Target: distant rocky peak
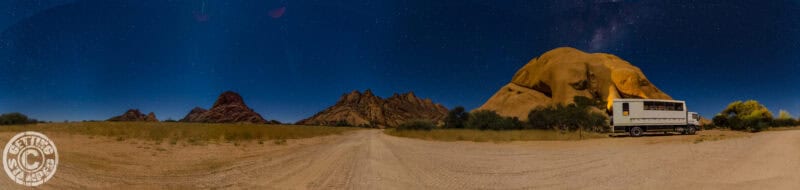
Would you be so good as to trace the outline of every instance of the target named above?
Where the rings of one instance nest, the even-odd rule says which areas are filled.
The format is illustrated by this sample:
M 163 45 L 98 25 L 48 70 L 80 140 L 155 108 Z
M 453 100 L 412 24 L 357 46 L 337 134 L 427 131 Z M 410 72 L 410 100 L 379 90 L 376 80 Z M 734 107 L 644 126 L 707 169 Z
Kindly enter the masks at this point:
M 139 109 L 130 109 L 121 115 L 110 118 L 106 121 L 148 121 L 155 122 L 159 121 L 156 118 L 155 113 L 151 112 L 147 115 L 142 114 Z
M 338 125 L 344 122 L 353 126 L 360 126 L 367 125 L 377 127 L 394 127 L 407 121 L 413 119 L 427 119 L 433 121 L 442 121 L 446 115 L 447 109 L 429 99 L 420 99 L 412 92 L 400 94 L 394 93 L 391 97 L 384 99 L 376 95 L 368 89 L 363 92 L 354 91 L 342 95 L 338 102 L 322 111 L 309 118 L 299 121 L 298 124 L 311 125 Z
M 245 105 L 245 104 L 242 97 L 237 93 L 232 91 L 227 91 L 225 92 L 224 92 L 220 95 L 219 96 L 216 101 L 212 107 L 216 107 L 224 105 Z
M 338 102 L 338 103 L 347 104 L 355 104 L 368 103 L 372 103 L 377 102 L 381 100 L 381 98 L 373 94 L 373 92 L 369 89 L 365 90 L 362 94 L 362 92 L 355 90 L 347 94 L 343 94 Z
M 185 122 L 193 122 L 216 123 L 236 123 L 240 122 L 259 123 L 269 123 L 259 114 L 247 106 L 239 94 L 231 91 L 226 91 L 221 94 L 215 102 L 212 108 L 208 110 L 199 107 L 195 107 L 180 121 Z
M 139 111 L 141 110 L 135 109 L 130 109 L 126 111 L 123 115 L 126 115 L 137 116 L 144 115 Z

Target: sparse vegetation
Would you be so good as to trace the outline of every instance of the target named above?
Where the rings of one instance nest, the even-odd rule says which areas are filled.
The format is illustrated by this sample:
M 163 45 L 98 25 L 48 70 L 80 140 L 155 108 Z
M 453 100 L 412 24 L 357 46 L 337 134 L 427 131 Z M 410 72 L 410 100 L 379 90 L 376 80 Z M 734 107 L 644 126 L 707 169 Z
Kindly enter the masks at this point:
M 211 142 L 232 142 L 258 140 L 259 141 L 281 139 L 297 139 L 336 134 L 341 134 L 347 131 L 356 130 L 358 128 L 340 127 L 285 125 L 245 124 L 216 124 L 194 123 L 169 123 L 125 122 L 86 122 L 84 123 L 60 123 L 29 125 L 16 125 L 0 127 L 0 132 L 7 132 L 36 131 L 48 133 L 62 133 L 92 136 L 102 136 L 114 138 L 118 141 L 123 141 L 129 139 L 136 139 L 156 141 L 158 143 L 167 141 L 171 144 L 182 142 L 195 145 Z
M 593 108 L 598 108 L 605 104 L 605 103 L 580 96 L 574 96 L 574 104 L 565 105 L 559 104 L 536 108 L 531 111 L 528 116 L 529 122 L 528 121 L 529 128 L 538 129 L 552 129 L 564 131 L 576 131 L 607 132 L 609 128 L 606 115 L 596 111 L 592 111 Z
M 435 124 L 428 120 L 424 120 L 419 119 L 415 120 L 411 120 L 400 125 L 395 129 L 399 131 L 408 130 L 422 130 L 429 131 L 435 128 Z
M 785 110 L 780 110 L 778 116 L 773 122 L 773 126 L 776 127 L 788 127 L 800 125 L 800 124 L 797 120 L 793 119 L 793 118 L 789 112 Z
M 13 113 L 7 113 L 0 115 L 0 125 L 13 125 L 26 124 L 37 123 L 39 122 L 35 119 L 31 119 L 26 116 L 26 115 L 16 112 L 11 112 Z
M 608 131 L 608 125 L 605 114 L 589 110 L 597 104 L 587 97 L 577 96 L 575 98 L 575 104 L 564 105 L 559 104 L 536 108 L 532 110 L 528 116 L 529 123 L 530 128 L 539 129 L 553 129 L 563 131 L 581 131 L 604 132 Z
M 499 115 L 494 111 L 488 110 L 480 110 L 472 113 L 470 115 L 466 121 L 465 127 L 469 129 L 488 130 L 513 130 L 522 129 L 522 124 L 518 118 L 513 118 L 503 117 Z
M 340 120 L 338 121 L 334 124 L 334 126 L 339 127 L 350 127 L 354 126 L 345 120 Z
M 570 132 L 561 132 L 553 130 L 507 130 L 503 131 L 489 130 L 452 129 L 439 129 L 437 130 L 426 131 L 414 130 L 386 130 L 385 133 L 394 136 L 429 140 L 450 141 L 463 141 L 486 142 L 498 142 L 521 141 L 544 140 L 577 140 L 595 138 L 607 138 L 609 135 L 597 133 L 584 133 L 582 134 Z
M 466 123 L 469 118 L 470 114 L 470 113 L 466 111 L 464 107 L 460 106 L 457 106 L 448 112 L 447 119 L 446 117 L 444 128 L 454 128 L 458 129 L 465 128 Z

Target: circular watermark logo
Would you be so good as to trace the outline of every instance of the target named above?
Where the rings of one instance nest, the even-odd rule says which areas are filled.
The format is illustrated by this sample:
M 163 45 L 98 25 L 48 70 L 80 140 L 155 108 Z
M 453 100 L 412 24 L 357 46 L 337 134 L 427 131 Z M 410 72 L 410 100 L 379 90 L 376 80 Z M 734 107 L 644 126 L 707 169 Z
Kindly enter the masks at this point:
M 46 182 L 53 177 L 56 171 L 58 163 L 58 158 L 56 146 L 51 140 L 41 133 L 28 131 L 17 134 L 7 143 L 3 152 L 3 163 L 4 169 L 8 176 L 14 181 L 19 184 L 27 186 L 38 186 Z

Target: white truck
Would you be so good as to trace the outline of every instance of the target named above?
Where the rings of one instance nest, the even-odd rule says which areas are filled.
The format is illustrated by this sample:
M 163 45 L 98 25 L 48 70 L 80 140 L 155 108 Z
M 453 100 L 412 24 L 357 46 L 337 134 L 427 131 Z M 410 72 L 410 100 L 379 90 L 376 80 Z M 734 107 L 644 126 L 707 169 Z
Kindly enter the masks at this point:
M 614 99 L 612 105 L 611 126 L 613 133 L 627 133 L 634 137 L 642 136 L 645 132 L 677 132 L 691 135 L 695 134 L 698 129 L 700 116 L 695 112 L 688 112 L 684 101 L 674 100 L 638 99 Z

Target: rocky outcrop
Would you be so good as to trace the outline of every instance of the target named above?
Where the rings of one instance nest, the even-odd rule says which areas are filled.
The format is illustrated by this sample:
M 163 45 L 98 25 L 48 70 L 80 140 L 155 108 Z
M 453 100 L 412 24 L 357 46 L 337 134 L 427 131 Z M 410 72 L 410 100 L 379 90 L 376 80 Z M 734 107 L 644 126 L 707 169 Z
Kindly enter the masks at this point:
M 153 122 L 157 122 L 159 121 L 156 117 L 154 113 L 152 112 L 146 115 L 141 113 L 138 109 L 129 109 L 129 110 L 124 113 L 124 114 L 110 118 L 106 121 L 140 121 Z
M 184 118 L 179 121 L 184 122 L 191 122 L 214 123 L 237 123 L 241 122 L 254 123 L 268 123 L 262 116 L 254 111 L 245 104 L 242 97 L 237 93 L 230 91 L 226 91 L 219 96 L 213 105 L 211 109 L 207 110 L 197 107 L 191 110 Z
M 157 122 L 159 121 L 156 117 L 154 113 L 155 112 L 150 112 L 150 114 L 149 112 L 145 118 L 145 121 L 150 122 Z
M 610 110 L 612 100 L 618 98 L 671 99 L 671 97 L 660 90 L 648 80 L 639 68 L 632 65 L 628 62 L 614 55 L 602 53 L 586 53 L 576 49 L 567 47 L 562 47 L 551 50 L 530 61 L 517 72 L 509 83 L 501 88 L 477 110 L 493 110 L 501 115 L 509 117 L 517 117 L 527 121 L 527 115 L 534 107 L 560 103 L 565 104 L 572 103 L 574 96 L 582 96 L 607 101 L 607 106 Z
M 409 120 L 416 119 L 423 119 L 435 122 L 441 122 L 446 116 L 447 110 L 444 106 L 434 103 L 429 99 L 422 99 L 415 96 L 413 92 L 402 94 L 396 94 L 386 99 L 384 99 L 373 94 L 369 89 L 363 93 L 356 91 L 342 95 L 340 99 L 333 105 L 309 118 L 299 121 L 298 124 L 305 125 L 338 125 L 345 124 L 353 126 L 390 127 L 395 127 Z
M 183 119 L 179 120 L 181 122 L 190 122 L 197 121 L 201 120 L 199 118 L 203 113 L 207 112 L 207 110 L 199 107 L 196 107 L 190 111 Z

